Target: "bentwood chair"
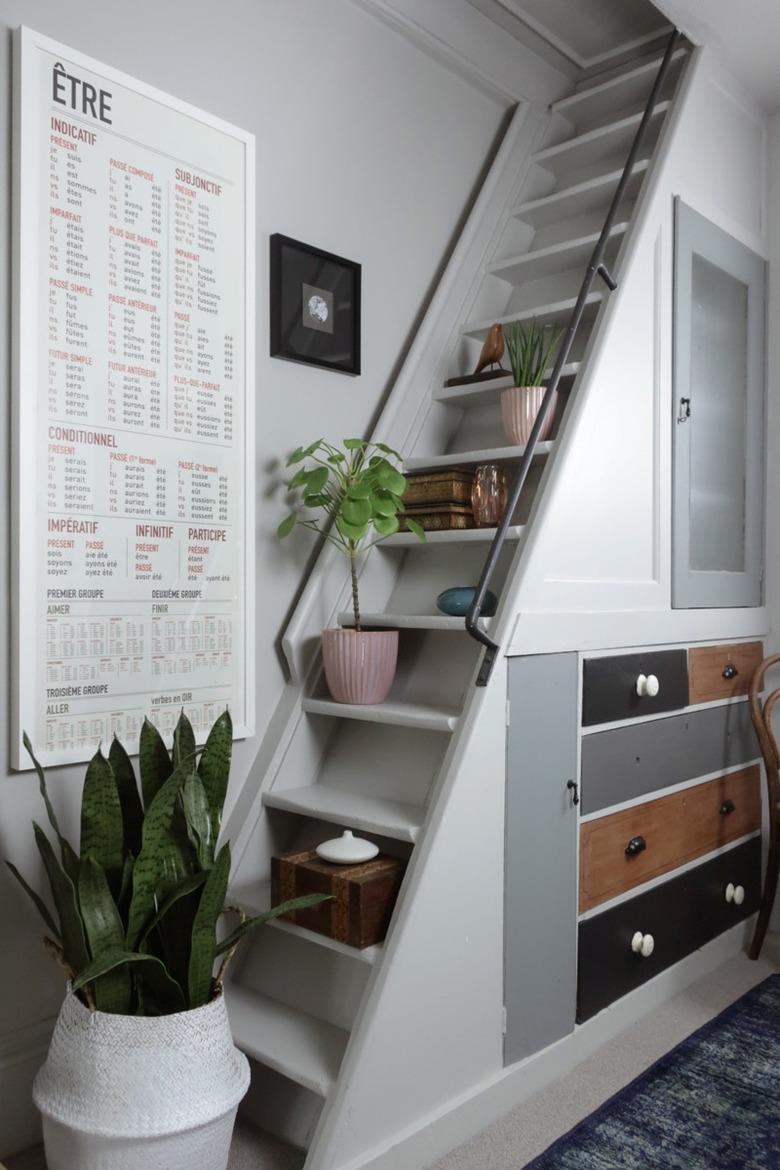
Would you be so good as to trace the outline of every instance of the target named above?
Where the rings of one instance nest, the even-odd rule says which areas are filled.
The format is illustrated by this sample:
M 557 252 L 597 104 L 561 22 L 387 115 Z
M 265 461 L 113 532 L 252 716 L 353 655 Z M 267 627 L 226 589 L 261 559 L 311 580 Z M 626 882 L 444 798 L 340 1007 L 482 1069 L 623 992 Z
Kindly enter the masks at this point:
M 772 712 L 780 697 L 780 687 L 771 692 L 762 703 L 760 697 L 766 672 L 774 665 L 780 663 L 780 654 L 774 654 L 764 659 L 757 669 L 751 683 L 749 694 L 751 716 L 759 743 L 765 766 L 768 802 L 769 830 L 769 842 L 766 872 L 756 927 L 749 953 L 750 959 L 758 959 L 770 920 L 780 874 L 780 748 L 772 728 Z

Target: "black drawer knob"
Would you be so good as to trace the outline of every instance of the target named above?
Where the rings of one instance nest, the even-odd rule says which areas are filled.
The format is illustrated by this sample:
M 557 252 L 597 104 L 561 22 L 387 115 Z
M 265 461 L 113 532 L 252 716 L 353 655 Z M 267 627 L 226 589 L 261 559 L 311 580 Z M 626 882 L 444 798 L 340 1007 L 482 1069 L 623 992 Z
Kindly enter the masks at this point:
M 730 799 L 725 799 L 721 805 L 719 811 L 721 815 L 726 816 L 735 811 L 735 805 L 734 801 Z
M 736 666 L 729 662 L 724 668 L 722 672 L 722 677 L 727 680 L 731 680 L 737 676 L 739 672 Z
M 632 838 L 628 843 L 625 849 L 625 854 L 630 857 L 636 856 L 642 852 L 647 848 L 646 842 L 643 836 L 639 835 Z

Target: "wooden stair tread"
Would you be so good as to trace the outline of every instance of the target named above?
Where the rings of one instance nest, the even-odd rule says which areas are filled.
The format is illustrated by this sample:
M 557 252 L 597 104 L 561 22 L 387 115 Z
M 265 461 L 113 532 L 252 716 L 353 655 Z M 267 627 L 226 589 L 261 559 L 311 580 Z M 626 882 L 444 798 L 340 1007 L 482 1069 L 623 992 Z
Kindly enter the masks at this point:
M 529 280 L 558 273 L 577 266 L 586 264 L 600 236 L 600 230 L 577 238 L 570 239 L 516 256 L 495 262 L 488 267 L 488 273 L 515 284 L 521 280 Z M 609 234 L 609 240 L 616 239 L 627 232 L 629 225 L 628 221 L 620 221 L 613 225 Z
M 249 1056 L 318 1095 L 325 1098 L 336 1080 L 348 1038 L 348 1033 L 330 1024 L 292 1008 L 272 998 L 250 991 L 231 983 L 225 989 L 225 1000 L 231 1027 L 236 1045 Z
M 436 401 L 446 404 L 452 404 L 460 407 L 485 406 L 498 399 L 503 390 L 515 384 L 512 375 L 508 372 L 505 376 L 486 381 L 463 382 L 456 386 L 444 386 L 435 390 L 433 396 Z M 561 372 L 561 378 L 574 378 L 579 371 L 581 363 L 577 361 L 566 363 Z M 544 381 L 548 381 L 553 369 L 549 368 L 544 372 Z
M 436 614 L 402 614 L 389 612 L 375 613 L 362 613 L 362 622 L 366 627 L 412 629 L 425 629 L 435 631 L 449 631 L 464 632 L 464 617 Z M 354 625 L 354 617 L 351 611 L 344 611 L 338 615 L 339 626 L 347 627 Z M 491 618 L 481 618 L 482 628 L 489 629 Z
M 302 709 L 308 713 L 338 718 L 346 718 L 369 722 L 403 726 L 425 730 L 448 732 L 455 730 L 461 713 L 458 709 L 411 702 L 387 701 L 380 704 L 347 704 L 324 698 L 305 698 L 302 704 Z
M 491 542 L 495 534 L 496 528 L 472 528 L 470 529 L 455 529 L 427 532 L 425 542 L 420 541 L 413 533 L 399 532 L 385 539 L 379 547 L 412 547 L 422 549 L 444 544 L 451 545 L 461 545 Z M 520 539 L 525 526 L 517 525 L 508 528 L 506 539 L 511 542 Z M 508 456 L 498 453 L 506 449 L 497 449 L 494 458 L 506 460 Z M 447 466 L 447 463 L 426 463 L 426 467 L 435 466 Z
M 450 467 L 475 465 L 487 462 L 518 462 L 523 456 L 525 448 L 522 444 L 503 447 L 451 453 L 441 455 L 419 456 L 410 457 L 404 461 L 404 473 L 409 474 L 415 472 Z M 493 531 L 490 529 L 466 529 L 457 533 L 467 541 L 493 539 L 483 535 Z M 539 456 L 549 455 L 553 447 L 553 441 L 544 441 L 537 444 L 535 453 Z M 382 543 L 388 543 L 400 536 L 413 538 L 411 542 L 405 540 L 403 543 L 420 543 L 412 534 L 399 533 Z M 436 537 L 440 540 L 451 540 L 453 535 L 451 531 L 441 533 L 428 533 L 432 537 Z
M 462 333 L 467 336 L 481 340 L 493 324 L 508 325 L 515 321 L 524 321 L 536 319 L 543 324 L 559 322 L 567 322 L 576 303 L 576 295 L 561 300 L 533 306 L 504 317 L 497 317 L 490 321 L 470 322 L 463 326 Z M 585 303 L 587 309 L 594 309 L 601 304 L 605 294 L 598 288 L 589 293 Z M 584 313 L 583 320 L 587 320 L 588 316 Z
M 288 934 L 368 965 L 373 965 L 381 954 L 383 943 L 360 949 L 295 924 L 278 919 L 273 919 L 260 929 L 271 929 Z M 228 900 L 232 905 L 237 905 L 251 917 L 266 912 L 271 906 L 271 882 L 257 882 L 230 890 Z
M 552 111 L 574 121 L 578 125 L 589 119 L 607 115 L 616 108 L 642 104 L 646 103 L 663 59 L 663 54 L 658 54 L 651 59 L 606 80 L 602 80 L 553 103 L 551 107 Z M 672 58 L 674 64 L 680 64 L 687 55 L 687 51 L 683 46 L 674 51 Z
M 577 218 L 590 212 L 603 210 L 605 217 L 610 198 L 620 179 L 622 173 L 620 169 L 611 169 L 584 181 L 555 191 L 549 195 L 522 203 L 513 208 L 511 215 L 537 228 L 547 226 L 567 218 Z M 640 158 L 632 167 L 626 192 L 626 199 L 634 198 L 649 167 L 649 158 Z
M 532 155 L 532 163 L 558 174 L 567 170 L 578 170 L 584 167 L 597 164 L 600 160 L 620 156 L 627 153 L 642 117 L 642 112 L 623 117 L 598 128 L 575 136 L 555 145 L 543 149 Z M 651 124 L 658 121 L 670 108 L 670 101 L 664 100 L 656 103 L 651 116 Z
M 416 840 L 426 812 L 423 806 L 371 796 L 355 791 L 318 784 L 308 786 L 291 789 L 272 790 L 263 794 L 262 801 L 265 806 L 295 813 L 412 843 Z

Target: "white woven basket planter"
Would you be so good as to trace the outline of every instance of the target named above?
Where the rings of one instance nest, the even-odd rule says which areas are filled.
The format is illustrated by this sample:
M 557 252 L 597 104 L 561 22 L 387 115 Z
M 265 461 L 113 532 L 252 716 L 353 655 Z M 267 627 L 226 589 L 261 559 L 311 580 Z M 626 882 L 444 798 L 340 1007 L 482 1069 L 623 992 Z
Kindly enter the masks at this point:
M 61 1009 L 46 1062 L 37 1075 L 32 1097 L 42 1116 L 48 1170 L 226 1170 L 236 1110 L 250 1083 L 248 1059 L 234 1047 L 222 996 L 193 1011 L 153 1018 L 122 1016 L 90 1011 L 69 992 Z

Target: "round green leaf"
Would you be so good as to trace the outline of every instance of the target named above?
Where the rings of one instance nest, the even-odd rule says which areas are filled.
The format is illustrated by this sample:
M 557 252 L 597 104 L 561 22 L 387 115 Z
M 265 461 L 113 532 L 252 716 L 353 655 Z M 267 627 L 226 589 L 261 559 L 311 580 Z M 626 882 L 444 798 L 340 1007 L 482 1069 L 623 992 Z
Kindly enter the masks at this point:
M 372 513 L 371 505 L 367 499 L 354 499 L 347 497 L 343 502 L 341 508 L 341 513 L 343 517 L 350 525 L 359 526 L 365 525 L 370 521 Z
M 277 537 L 282 539 L 288 536 L 292 531 L 297 521 L 297 517 L 294 513 L 290 513 L 279 525 L 276 532 Z
M 350 523 L 341 516 L 338 516 L 336 520 L 336 526 L 343 537 L 354 542 L 359 542 L 367 535 L 369 524 L 355 525 Z
M 350 450 L 358 450 L 363 448 L 367 445 L 364 440 L 357 438 L 353 438 L 349 439 L 344 439 L 343 442 L 345 449 Z
M 328 481 L 329 473 L 328 468 L 320 467 L 309 473 L 307 481 L 307 491 L 310 493 L 319 493 Z
M 368 499 L 371 493 L 370 485 L 365 477 L 361 477 L 361 479 L 350 483 L 347 489 L 346 496 L 351 499 L 362 500 Z
M 288 484 L 288 490 L 292 491 L 306 483 L 310 473 L 306 467 L 300 467 Z
M 379 469 L 377 477 L 381 486 L 391 492 L 397 495 L 403 495 L 406 489 L 407 484 L 405 478 L 397 471 L 388 464 Z
M 286 464 L 288 467 L 300 462 L 305 456 L 302 448 L 298 447 L 291 453 L 287 459 Z
M 375 442 L 374 446 L 386 454 L 390 455 L 400 461 L 401 461 L 401 455 L 392 448 L 381 442 Z
M 314 494 L 307 494 L 304 498 L 304 503 L 307 508 L 327 507 L 331 502 L 329 497 L 321 493 Z
M 395 514 L 399 510 L 401 506 L 400 502 L 390 493 L 380 489 L 371 495 L 371 505 L 374 513 L 383 516 L 390 516 Z
M 398 531 L 400 526 L 397 516 L 378 516 L 374 519 L 373 523 L 375 530 L 383 536 L 388 536 Z
M 415 535 L 420 541 L 425 542 L 426 540 L 426 535 L 419 523 L 407 517 L 406 520 L 406 528 Z

